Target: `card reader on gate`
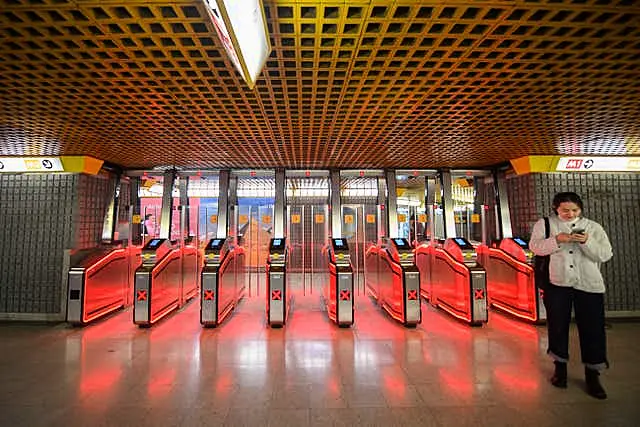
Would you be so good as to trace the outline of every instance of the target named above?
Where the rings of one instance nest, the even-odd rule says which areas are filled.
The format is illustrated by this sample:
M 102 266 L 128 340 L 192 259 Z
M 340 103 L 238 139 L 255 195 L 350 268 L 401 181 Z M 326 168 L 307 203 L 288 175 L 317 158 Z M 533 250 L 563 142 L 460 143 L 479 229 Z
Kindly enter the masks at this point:
M 474 246 L 466 239 L 462 237 L 456 237 L 446 240 L 453 242 L 461 251 L 464 264 L 469 265 L 473 265 L 477 264 L 477 253 Z M 447 245 L 445 242 L 445 249 L 448 250 Z
M 414 256 L 413 249 L 406 238 L 389 238 L 391 251 L 390 252 L 397 262 L 404 264 L 414 264 Z
M 332 257 L 332 261 L 337 264 L 350 264 L 350 254 L 348 245 L 346 240 L 342 238 L 331 238 Z
M 285 261 L 286 238 L 272 238 L 270 242 L 269 249 L 269 257 L 268 259 L 269 263 L 284 263 Z
M 215 238 L 210 240 L 206 246 L 204 251 L 205 257 L 205 264 L 210 265 L 219 264 L 222 258 L 227 238 Z
M 142 261 L 143 265 L 153 265 L 165 255 L 171 248 L 171 246 L 168 239 L 162 238 L 156 238 L 149 241 L 142 249 L 141 253 Z

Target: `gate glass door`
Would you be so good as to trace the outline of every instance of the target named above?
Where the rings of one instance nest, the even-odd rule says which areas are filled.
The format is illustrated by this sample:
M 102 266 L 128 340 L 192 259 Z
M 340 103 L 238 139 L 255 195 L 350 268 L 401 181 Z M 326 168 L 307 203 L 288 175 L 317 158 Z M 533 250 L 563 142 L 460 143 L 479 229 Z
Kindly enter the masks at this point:
M 329 231 L 328 208 L 329 189 L 328 172 L 320 171 L 308 172 L 288 171 L 286 182 L 287 223 L 287 235 L 290 245 L 289 270 L 291 274 L 290 287 L 294 294 L 320 294 L 328 274 L 326 270 L 326 261 L 322 258 L 326 255 L 322 248 L 328 243 Z

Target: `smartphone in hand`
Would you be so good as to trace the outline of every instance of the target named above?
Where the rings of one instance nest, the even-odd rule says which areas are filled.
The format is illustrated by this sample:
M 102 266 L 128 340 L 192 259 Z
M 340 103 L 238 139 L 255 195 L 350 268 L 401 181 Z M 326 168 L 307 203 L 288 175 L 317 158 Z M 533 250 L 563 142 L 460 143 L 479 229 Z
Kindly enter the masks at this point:
M 585 230 L 583 229 L 573 229 L 571 232 L 571 234 L 585 234 Z

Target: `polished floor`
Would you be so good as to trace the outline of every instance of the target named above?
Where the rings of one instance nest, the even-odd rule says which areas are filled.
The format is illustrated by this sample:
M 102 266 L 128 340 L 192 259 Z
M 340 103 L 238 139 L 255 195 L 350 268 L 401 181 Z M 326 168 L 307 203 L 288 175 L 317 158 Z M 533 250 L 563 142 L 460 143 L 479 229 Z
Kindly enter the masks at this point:
M 487 327 L 470 328 L 425 305 L 422 326 L 409 330 L 389 320 L 367 297 L 359 296 L 354 328 L 339 329 L 328 321 L 315 294 L 297 297 L 288 323 L 284 329 L 267 329 L 263 313 L 263 297 L 244 300 L 235 314 L 219 329 L 202 329 L 198 323 L 199 309 L 197 301 L 148 330 L 132 326 L 130 311 L 121 312 L 93 326 L 75 329 L 66 325 L 0 324 L 0 425 L 5 426 L 333 426 L 640 426 L 640 323 L 613 323 L 608 331 L 611 369 L 602 377 L 610 399 L 600 402 L 584 394 L 576 331 L 572 328 L 572 350 L 575 361 L 570 367 L 570 388 L 561 391 L 547 384 L 552 365 L 545 355 L 546 329 L 521 323 L 492 312 Z

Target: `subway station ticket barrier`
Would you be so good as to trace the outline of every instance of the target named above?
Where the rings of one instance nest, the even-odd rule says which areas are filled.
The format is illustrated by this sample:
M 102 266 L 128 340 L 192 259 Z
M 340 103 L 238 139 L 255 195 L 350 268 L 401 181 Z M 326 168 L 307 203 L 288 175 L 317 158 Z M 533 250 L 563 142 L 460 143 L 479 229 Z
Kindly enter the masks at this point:
M 219 325 L 235 308 L 244 296 L 245 290 L 245 253 L 244 248 L 232 244 L 229 238 L 214 238 L 209 241 L 204 250 L 204 264 L 201 274 L 200 309 L 200 323 L 206 327 L 214 327 Z
M 273 238 L 270 240 L 266 271 L 267 280 L 266 305 L 266 312 L 267 322 L 270 327 L 281 327 L 285 325 L 287 319 L 290 306 L 290 297 L 287 291 L 287 265 L 288 251 L 285 238 Z
M 327 248 L 327 255 L 329 275 L 327 284 L 325 288 L 323 297 L 325 302 L 329 318 L 340 327 L 348 327 L 354 324 L 353 283 L 353 268 L 351 262 L 349 248 L 346 239 L 338 238 L 332 238 Z
M 130 269 L 138 267 L 134 263 L 138 260 L 140 249 L 132 246 L 127 247 L 119 246 L 105 246 L 88 250 L 82 250 L 72 254 L 68 273 L 67 322 L 76 325 L 86 325 L 130 304 L 129 294 L 130 290 Z
M 390 316 L 407 327 L 414 327 L 421 322 L 420 279 L 420 272 L 416 266 L 414 252 L 406 238 L 391 238 L 385 240 L 382 244 L 369 246 L 365 254 L 365 279 L 367 291 Z
M 478 255 L 472 244 L 463 238 L 457 237 L 444 240 L 444 244 L 430 245 L 421 245 L 416 250 L 416 261 L 422 279 L 420 287 L 422 296 L 426 298 L 430 303 L 455 317 L 473 326 L 480 326 L 488 321 L 486 271 L 478 262 Z
M 519 319 L 537 324 L 544 323 L 546 319 L 546 312 L 543 302 L 543 291 L 536 284 L 533 263 L 534 254 L 530 251 L 527 241 L 517 238 L 506 238 L 500 241 L 496 248 L 485 245 L 480 245 L 477 250 L 479 259 L 486 270 L 489 301 L 490 306 L 514 316 Z
M 176 310 L 197 294 L 198 286 L 198 250 L 196 246 L 186 242 L 178 246 L 167 239 L 157 238 L 149 241 L 142 249 L 142 265 L 136 269 L 134 277 L 134 324 L 143 327 L 149 327 L 170 313 Z

